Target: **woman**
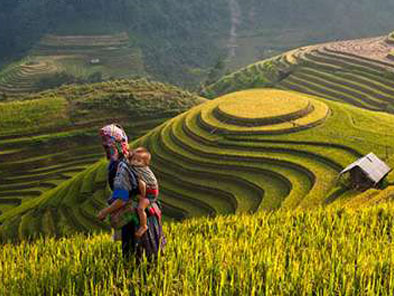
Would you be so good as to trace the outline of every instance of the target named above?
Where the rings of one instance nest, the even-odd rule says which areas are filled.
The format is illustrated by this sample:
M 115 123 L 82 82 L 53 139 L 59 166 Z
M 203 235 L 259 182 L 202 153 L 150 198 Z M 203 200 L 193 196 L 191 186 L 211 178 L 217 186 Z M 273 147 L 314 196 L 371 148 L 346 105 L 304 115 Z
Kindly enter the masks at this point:
M 130 204 L 131 200 L 138 194 L 138 177 L 135 171 L 129 165 L 129 160 L 130 154 L 128 143 L 128 138 L 121 126 L 112 124 L 102 128 L 100 132 L 103 146 L 106 152 L 107 157 L 110 161 L 108 169 L 108 182 L 113 192 L 109 201 L 110 205 L 99 212 L 98 218 L 103 221 L 108 215 L 117 211 L 121 211 L 125 206 Z M 157 256 L 159 251 L 165 246 L 165 239 L 162 231 L 160 207 L 155 203 L 147 213 L 148 219 L 147 218 L 148 229 L 139 240 L 135 234 L 139 226 L 137 220 L 133 219 L 121 228 L 122 251 L 123 257 L 128 258 L 135 253 L 138 264 L 141 259 L 144 252 L 149 260 Z M 133 209 L 135 213 L 135 207 Z

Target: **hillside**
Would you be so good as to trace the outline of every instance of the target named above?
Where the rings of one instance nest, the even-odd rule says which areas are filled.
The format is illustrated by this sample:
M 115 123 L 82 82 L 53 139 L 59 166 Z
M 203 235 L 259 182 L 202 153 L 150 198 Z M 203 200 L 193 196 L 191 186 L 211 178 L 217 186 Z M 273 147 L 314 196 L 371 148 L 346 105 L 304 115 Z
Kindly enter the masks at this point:
M 63 84 L 97 82 L 104 80 L 137 76 L 146 75 L 140 49 L 129 39 L 128 34 L 124 32 L 120 34 L 104 35 L 82 35 L 61 36 L 55 35 L 45 35 L 34 47 L 28 54 L 28 57 L 19 62 L 14 63 L 4 69 L 0 73 L 0 93 L 7 97 L 14 96 L 38 91 L 59 86 Z
M 394 112 L 394 85 L 393 81 L 394 73 L 394 62 L 391 58 L 394 45 L 391 41 L 392 35 L 365 39 L 334 42 L 304 47 L 296 49 L 270 59 L 261 61 L 224 77 L 217 82 L 206 88 L 204 94 L 209 97 L 214 97 L 237 90 L 255 87 L 274 87 L 289 90 L 294 90 L 326 98 L 335 101 L 344 102 L 364 108 L 392 113 Z
M 105 155 L 98 139 L 98 131 L 103 125 L 115 122 L 123 125 L 131 139 L 138 137 L 170 118 L 185 111 L 204 100 L 175 87 L 142 79 L 142 80 L 123 80 L 80 86 L 71 85 L 25 97 L 8 102 L 0 103 L 0 224 L 0 232 L 7 238 L 28 236 L 37 232 L 51 233 L 55 231 L 51 219 L 61 220 L 71 212 L 66 206 L 41 209 L 36 207 L 26 215 L 14 215 L 36 206 L 50 191 L 69 190 L 66 185 L 68 180 L 95 163 Z M 82 195 L 72 195 L 81 204 L 93 185 L 95 180 L 105 187 L 105 176 L 91 175 L 86 177 Z
M 269 89 L 257 89 L 230 94 L 197 106 L 154 129 L 132 144 L 146 146 L 153 154 L 152 168 L 159 178 L 161 186 L 161 196 L 166 205 L 165 214 L 176 219 L 188 217 L 250 212 L 281 209 L 312 208 L 322 205 L 333 204 L 345 205 L 358 196 L 358 192 L 352 191 L 337 182 L 338 173 L 346 166 L 361 156 L 372 151 L 393 166 L 392 149 L 394 145 L 392 127 L 394 123 L 394 116 L 382 113 L 374 112 L 300 93 Z M 104 202 L 109 192 L 105 185 L 105 161 L 101 161 L 75 176 L 70 180 L 31 203 L 4 214 L 0 219 L 3 238 L 14 237 L 24 237 L 37 232 L 62 235 L 75 232 L 87 232 L 104 227 L 93 216 Z M 46 217 L 41 214 L 55 210 L 65 214 L 64 219 L 39 222 Z M 30 231 L 23 222 L 26 218 L 42 224 L 44 228 L 37 227 Z M 372 194 L 376 196 L 375 201 L 386 200 L 391 186 L 378 199 L 379 191 Z M 383 188 L 393 183 L 391 174 Z M 358 202 L 361 206 L 368 199 L 360 197 Z
M 197 214 L 219 213 L 223 214 L 284 208 L 308 208 L 341 200 L 340 196 L 344 189 L 336 183 L 339 171 L 362 155 L 373 151 L 393 166 L 392 149 L 394 145 L 392 127 L 394 116 L 365 110 L 299 93 L 268 89 L 257 89 L 232 93 L 199 106 L 175 118 L 143 137 L 137 144 L 147 146 L 153 152 L 154 158 L 153 168 L 159 175 L 166 200 L 174 199 L 174 203 L 181 204 L 173 198 L 181 195 L 191 201 L 188 206 L 190 213 Z
M 123 0 L 103 1 L 93 0 L 75 1 L 21 0 L 17 1 L 3 0 L 0 4 L 0 39 L 2 43 L 0 50 L 0 67 L 4 68 L 9 63 L 30 55 L 32 50 L 43 44 L 42 40 L 50 36 L 85 36 L 89 39 L 93 36 L 128 34 L 132 47 L 110 53 L 119 56 L 132 56 L 133 72 L 145 73 L 158 80 L 192 88 L 196 88 L 211 79 L 210 74 L 216 71 L 215 66 L 219 60 L 225 60 L 226 69 L 220 69 L 219 76 L 228 70 L 232 71 L 260 59 L 271 57 L 292 48 L 299 47 L 309 43 L 316 43 L 330 40 L 366 37 L 391 31 L 394 7 L 391 0 L 379 0 L 379 6 L 374 2 L 362 1 L 354 6 L 350 1 L 332 0 L 317 0 L 312 4 L 307 0 L 292 1 L 254 0 L 197 0 L 188 2 L 176 0 L 161 2 L 153 0 L 138 1 L 134 0 Z M 81 67 L 80 61 L 66 60 L 66 64 L 70 63 L 77 68 Z M 85 72 L 89 72 L 88 66 Z
M 5 271 L 0 279 L 0 295 L 41 295 L 48 294 L 79 295 L 84 294 L 93 295 L 196 295 L 393 295 L 394 289 L 392 230 L 393 204 L 355 211 L 338 209 L 305 211 L 279 211 L 272 213 L 261 212 L 254 215 L 233 215 L 210 218 L 189 219 L 181 223 L 164 223 L 164 231 L 168 241 L 164 256 L 158 259 L 157 266 L 148 270 L 145 263 L 135 271 L 133 262 L 126 267 L 120 257 L 120 245 L 112 242 L 109 235 L 102 235 L 86 237 L 81 235 L 59 240 L 38 240 L 33 243 L 24 242 L 18 245 L 3 245 L 0 255 L 0 268 Z

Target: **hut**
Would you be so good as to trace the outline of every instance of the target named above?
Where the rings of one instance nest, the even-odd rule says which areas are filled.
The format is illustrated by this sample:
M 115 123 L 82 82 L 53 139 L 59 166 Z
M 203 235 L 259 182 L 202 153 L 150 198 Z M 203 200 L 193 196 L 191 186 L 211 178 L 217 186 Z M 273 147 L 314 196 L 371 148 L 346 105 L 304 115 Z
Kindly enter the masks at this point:
M 381 181 L 387 176 L 391 169 L 386 163 L 381 160 L 373 153 L 369 153 L 369 154 L 359 159 L 353 163 L 340 172 L 340 177 L 349 172 L 349 177 L 351 185 L 354 189 L 363 190 L 369 188 L 378 186 Z
M 93 65 L 101 64 L 100 63 L 100 59 L 98 58 L 94 58 L 90 60 L 90 64 Z

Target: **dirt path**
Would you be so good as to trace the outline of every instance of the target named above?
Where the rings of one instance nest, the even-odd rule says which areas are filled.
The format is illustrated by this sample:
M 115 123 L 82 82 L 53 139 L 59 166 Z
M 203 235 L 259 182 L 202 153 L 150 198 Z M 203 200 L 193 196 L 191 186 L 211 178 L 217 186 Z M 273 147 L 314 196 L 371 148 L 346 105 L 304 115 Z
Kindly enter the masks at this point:
M 238 27 L 241 21 L 241 10 L 239 6 L 239 4 L 237 0 L 229 0 L 229 4 L 231 15 L 231 22 L 230 37 L 228 42 L 229 54 L 229 58 L 234 58 L 235 56 L 235 51 L 238 46 L 237 40 L 238 38 L 238 32 L 237 34 Z

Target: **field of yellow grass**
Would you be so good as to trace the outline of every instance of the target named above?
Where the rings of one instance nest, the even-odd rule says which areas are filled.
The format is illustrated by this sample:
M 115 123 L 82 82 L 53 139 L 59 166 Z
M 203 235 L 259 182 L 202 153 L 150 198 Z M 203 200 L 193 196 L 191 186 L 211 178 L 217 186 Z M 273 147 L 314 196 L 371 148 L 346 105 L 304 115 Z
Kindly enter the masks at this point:
M 394 291 L 394 247 L 392 241 L 392 217 L 394 213 L 393 205 L 386 204 L 357 211 L 339 209 L 326 209 L 318 208 L 311 211 L 279 211 L 271 213 L 263 212 L 252 215 L 229 215 L 212 218 L 188 219 L 181 223 L 166 223 L 163 228 L 168 241 L 163 255 L 159 257 L 157 263 L 148 270 L 147 261 L 137 268 L 133 262 L 122 262 L 119 243 L 112 242 L 109 235 L 83 236 L 79 235 L 59 240 L 49 239 L 15 245 L 3 245 L 0 254 L 0 295 L 148 295 L 257 295 L 392 295 Z

